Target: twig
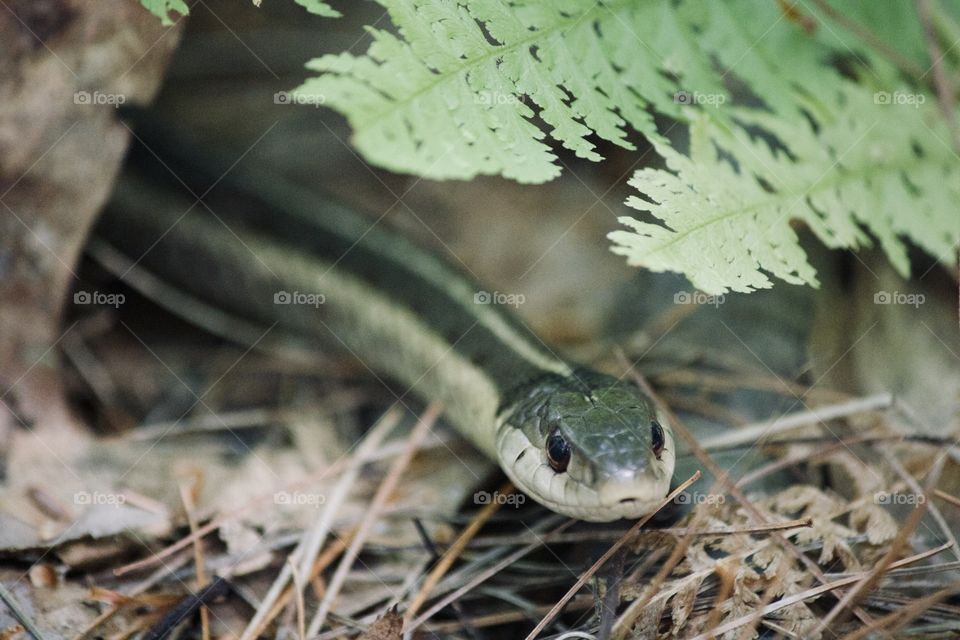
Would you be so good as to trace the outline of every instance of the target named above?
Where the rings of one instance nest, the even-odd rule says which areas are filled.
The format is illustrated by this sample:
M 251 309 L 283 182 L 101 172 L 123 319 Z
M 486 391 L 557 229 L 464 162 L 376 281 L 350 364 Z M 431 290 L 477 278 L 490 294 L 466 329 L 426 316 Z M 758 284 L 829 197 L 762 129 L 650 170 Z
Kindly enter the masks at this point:
M 586 570 L 568 591 L 551 609 L 546 615 L 527 636 L 525 640 L 532 640 L 557 616 L 564 606 L 583 586 L 606 561 L 624 545 L 635 537 L 636 533 L 659 511 L 687 488 L 699 479 L 701 474 L 698 470 L 689 479 L 682 483 L 662 500 L 656 509 L 642 518 L 622 537 L 609 548 L 591 567 Z
M 939 489 L 934 489 L 934 495 L 949 503 L 956 507 L 960 508 L 960 499 Z
M 217 577 L 212 583 L 197 593 L 186 596 L 165 615 L 144 635 L 143 640 L 163 640 L 180 624 L 191 616 L 201 607 L 222 595 L 226 594 L 229 589 L 229 584 L 225 579 Z
M 886 439 L 886 436 L 857 435 L 832 444 L 824 448 L 812 450 L 799 454 L 776 460 L 745 474 L 736 482 L 736 486 L 740 488 L 757 481 L 777 471 L 805 461 L 823 458 L 831 455 L 837 451 L 847 449 L 852 445 L 879 439 Z
M 196 532 L 198 524 L 195 513 L 194 495 L 197 487 L 191 489 L 181 482 L 179 489 L 181 499 L 187 518 L 189 526 L 191 532 Z M 202 590 L 207 585 L 203 544 L 201 539 L 197 538 L 194 545 L 194 557 L 197 588 Z M 201 607 L 200 612 L 201 618 L 202 636 L 203 640 L 210 640 L 209 617 L 208 609 Z M 201 480 L 199 473 L 195 479 L 198 484 Z
M 645 534 L 662 534 L 680 536 L 690 535 L 704 537 L 717 537 L 741 534 L 761 534 L 773 531 L 812 526 L 812 518 L 803 518 L 789 521 L 753 526 L 716 528 L 712 529 L 693 529 L 689 527 L 665 527 L 661 528 L 651 527 L 640 533 L 641 538 Z M 593 541 L 607 541 L 618 538 L 626 533 L 629 529 L 610 530 L 605 529 L 581 531 L 567 534 L 546 534 L 537 538 L 546 543 L 579 543 Z M 500 547 L 528 543 L 536 537 L 529 534 L 519 535 L 494 535 L 478 537 L 471 541 L 467 548 Z
M 314 523 L 304 534 L 291 556 L 304 575 L 309 572 L 331 527 L 333 517 L 355 482 L 369 452 L 376 447 L 396 425 L 399 420 L 399 411 L 393 410 L 387 414 L 373 427 L 360 444 L 328 500 L 324 503 L 323 508 Z M 257 630 L 275 602 L 281 595 L 292 574 L 290 566 L 285 564 L 253 617 L 242 634 L 240 640 L 253 640 Z
M 4 585 L 0 582 L 0 598 L 7 606 L 19 622 L 35 640 L 44 640 L 43 634 L 39 631 L 32 620 L 23 610 L 10 591 L 8 591 Z
M 644 610 L 661 588 L 666 579 L 683 559 L 694 539 L 690 534 L 680 538 L 668 557 L 661 565 L 651 580 L 649 580 L 640 597 L 634 600 L 629 606 L 619 617 L 613 629 L 614 637 L 619 639 L 624 638 L 636 619 Z M 690 530 L 699 527 L 707 512 L 704 505 L 698 505 L 690 522 Z M 711 487 L 708 493 L 713 494 L 717 492 L 720 483 L 718 478 Z
M 305 606 L 303 592 L 305 585 L 301 580 L 299 573 L 290 556 L 287 560 L 292 575 L 293 587 L 291 591 L 295 597 L 298 635 L 299 640 L 306 640 L 305 619 Z
M 372 502 L 358 528 L 357 533 L 344 555 L 332 578 L 315 615 L 307 629 L 307 635 L 312 637 L 317 634 L 325 621 L 326 617 L 371 529 L 379 517 L 384 505 L 389 497 L 394 491 L 403 473 L 408 467 L 419 444 L 434 425 L 441 412 L 441 405 L 433 402 L 426 410 L 409 436 L 405 450 L 393 463 L 374 496 Z
M 444 553 L 441 559 L 433 568 L 404 614 L 404 620 L 405 624 L 410 622 L 427 599 L 434 588 L 460 555 L 466 546 L 500 507 L 501 502 L 493 499 L 479 511 L 470 523 Z M 511 493 L 515 490 L 512 484 L 508 482 L 499 489 L 499 493 Z
M 543 539 L 541 538 L 517 550 L 492 566 L 480 572 L 459 588 L 452 592 L 414 620 L 404 629 L 405 633 L 409 633 L 421 626 L 434 615 L 459 598 L 501 571 L 539 547 L 543 544 Z M 551 531 L 548 535 L 560 533 L 578 521 L 568 520 Z
M 625 550 L 621 548 L 612 558 L 606 570 L 607 575 L 605 579 L 601 577 L 606 588 L 600 601 L 600 620 L 596 635 L 597 640 L 609 640 L 616 618 L 616 612 L 619 606 L 621 597 L 621 584 L 624 578 Z
M 770 436 L 777 435 L 799 428 L 861 413 L 889 408 L 893 402 L 893 396 L 887 392 L 823 407 L 782 416 L 774 420 L 751 424 L 721 435 L 703 440 L 700 445 L 707 451 L 747 443 L 755 443 Z
M 857 575 L 820 585 L 781 599 L 762 608 L 759 615 L 764 616 L 779 610 L 836 589 L 855 583 L 871 573 L 863 572 Z M 753 612 L 727 622 L 705 633 L 700 634 L 689 640 L 706 640 L 714 638 L 748 623 L 757 613 Z M 950 542 L 938 547 L 903 559 L 891 564 L 889 568 L 898 568 L 927 558 L 937 554 L 950 547 Z

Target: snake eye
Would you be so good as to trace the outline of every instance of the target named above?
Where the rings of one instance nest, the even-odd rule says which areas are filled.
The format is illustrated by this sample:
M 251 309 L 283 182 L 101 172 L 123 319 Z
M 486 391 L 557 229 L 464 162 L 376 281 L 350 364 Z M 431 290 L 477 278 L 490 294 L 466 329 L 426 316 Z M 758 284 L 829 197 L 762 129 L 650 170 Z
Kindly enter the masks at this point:
M 566 470 L 570 460 L 571 454 L 570 448 L 568 443 L 558 431 L 554 431 L 548 437 L 546 443 L 546 450 L 548 462 L 554 471 L 561 473 Z
M 651 424 L 651 448 L 656 457 L 659 459 L 665 445 L 665 438 L 662 426 L 658 422 L 654 421 Z

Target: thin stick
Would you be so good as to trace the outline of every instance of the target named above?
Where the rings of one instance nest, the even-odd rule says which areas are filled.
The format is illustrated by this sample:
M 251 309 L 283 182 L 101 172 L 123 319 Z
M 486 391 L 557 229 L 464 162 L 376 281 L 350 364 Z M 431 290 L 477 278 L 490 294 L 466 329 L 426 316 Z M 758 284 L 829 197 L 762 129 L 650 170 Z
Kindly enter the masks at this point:
M 534 550 L 544 544 L 544 538 L 541 538 L 507 556 L 492 566 L 482 571 L 456 590 L 450 593 L 416 619 L 405 629 L 405 633 L 409 633 L 421 626 L 434 615 L 459 598 Z M 551 531 L 547 536 L 562 532 L 578 521 L 574 520 L 568 520 Z
M 400 478 L 409 465 L 419 444 L 434 425 L 441 412 L 441 405 L 435 402 L 430 404 L 409 436 L 405 450 L 393 463 L 374 496 L 372 502 L 358 528 L 357 533 L 344 555 L 332 578 L 316 613 L 307 630 L 307 636 L 316 636 L 326 619 L 334 600 L 338 594 L 371 529 L 376 522 L 388 498 L 395 490 Z
M 195 532 L 197 528 L 197 521 L 195 513 L 195 508 L 192 490 L 181 482 L 179 489 L 181 499 L 191 532 Z M 202 590 L 207 584 L 203 544 L 201 539 L 197 538 L 194 545 L 194 555 L 195 571 L 198 590 Z M 207 607 L 201 606 L 200 610 L 202 635 L 203 640 L 210 640 L 209 613 Z M 197 482 L 201 481 L 198 474 Z
M 350 489 L 354 485 L 368 453 L 377 446 L 395 426 L 399 420 L 400 415 L 398 411 L 391 411 L 376 424 L 365 437 L 350 460 L 349 464 L 314 523 L 304 534 L 291 556 L 303 574 L 307 574 L 314 563 L 332 524 L 332 520 L 340 505 L 345 501 Z M 254 616 L 250 621 L 241 636 L 239 640 L 253 640 L 255 633 L 293 575 L 289 564 L 285 564 L 278 575 Z
M 287 557 L 287 562 L 289 565 L 294 585 L 292 592 L 295 596 L 298 636 L 299 640 L 306 640 L 305 619 L 305 606 L 303 592 L 305 586 L 300 577 L 291 557 Z
M 960 499 L 939 489 L 934 489 L 934 495 L 949 503 L 956 507 L 960 508 Z
M 588 569 L 580 577 L 568 591 L 551 609 L 546 615 L 527 636 L 525 640 L 532 640 L 557 616 L 564 606 L 605 563 L 615 553 L 629 541 L 633 539 L 638 531 L 658 512 L 678 495 L 700 478 L 700 472 L 698 469 L 689 479 L 682 483 L 662 500 L 656 509 L 642 518 L 623 536 L 616 542 Z
M 7 606 L 19 622 L 35 640 L 44 640 L 42 633 L 38 630 L 31 618 L 25 613 L 10 591 L 8 591 L 4 585 L 0 582 L 0 598 Z
M 893 396 L 887 392 L 823 407 L 782 416 L 774 420 L 756 423 L 739 428 L 712 438 L 704 439 L 701 445 L 706 451 L 745 444 L 754 444 L 771 436 L 785 433 L 795 429 L 861 413 L 889 408 L 893 402 Z
M 410 622 L 427 599 L 432 591 L 447 572 L 469 543 L 499 508 L 502 504 L 497 500 L 492 500 L 483 507 L 442 556 L 427 577 L 419 591 L 404 614 L 404 620 L 405 624 Z M 507 482 L 499 489 L 499 493 L 512 493 L 514 489 L 512 483 Z
M 161 618 L 162 619 L 143 636 L 144 640 L 161 640 L 167 637 L 177 626 L 190 617 L 201 607 L 228 591 L 228 582 L 222 578 L 218 577 L 208 586 L 196 593 L 185 597 Z

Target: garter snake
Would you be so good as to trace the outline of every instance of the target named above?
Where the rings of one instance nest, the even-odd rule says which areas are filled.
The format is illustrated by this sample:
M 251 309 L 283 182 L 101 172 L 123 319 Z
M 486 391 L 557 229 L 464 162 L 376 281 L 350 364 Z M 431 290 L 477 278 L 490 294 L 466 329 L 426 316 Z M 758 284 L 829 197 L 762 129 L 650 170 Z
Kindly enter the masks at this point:
M 605 521 L 648 514 L 668 492 L 676 457 L 671 427 L 635 385 L 572 363 L 558 356 L 505 308 L 477 295 L 483 290 L 440 257 L 400 235 L 302 187 L 260 172 L 243 174 L 238 167 L 230 180 L 233 194 L 212 207 L 187 198 L 177 199 L 143 179 L 124 177 L 94 233 L 97 242 L 186 297 L 258 326 L 277 328 L 303 339 L 346 349 L 375 373 L 388 375 L 424 399 L 442 401 L 447 420 L 479 449 L 496 461 L 517 487 L 554 511 L 584 520 Z

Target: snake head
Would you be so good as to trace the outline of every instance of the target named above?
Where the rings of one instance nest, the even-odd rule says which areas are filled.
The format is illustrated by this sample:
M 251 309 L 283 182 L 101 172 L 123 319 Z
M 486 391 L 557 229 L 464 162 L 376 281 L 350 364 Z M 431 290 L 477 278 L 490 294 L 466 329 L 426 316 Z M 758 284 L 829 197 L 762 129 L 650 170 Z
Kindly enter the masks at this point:
M 502 467 L 515 485 L 542 504 L 557 512 L 583 520 L 602 521 L 639 517 L 653 511 L 668 493 L 674 469 L 676 455 L 672 430 L 664 415 L 660 415 L 649 398 L 636 386 L 602 374 L 582 370 L 569 377 L 548 376 L 512 393 L 500 411 L 497 429 L 496 448 Z

